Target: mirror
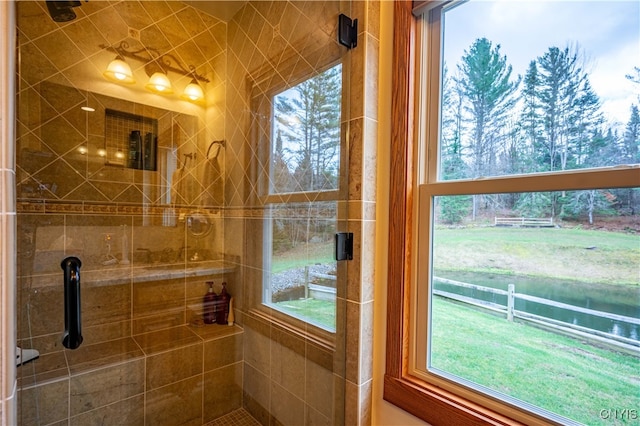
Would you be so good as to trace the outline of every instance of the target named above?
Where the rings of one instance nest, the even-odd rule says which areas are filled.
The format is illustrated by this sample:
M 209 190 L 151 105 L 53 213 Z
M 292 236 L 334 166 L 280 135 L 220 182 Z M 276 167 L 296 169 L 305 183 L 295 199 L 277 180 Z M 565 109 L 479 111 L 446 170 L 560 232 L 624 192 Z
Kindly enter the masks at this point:
M 43 81 L 22 96 L 35 98 L 30 102 L 21 102 L 20 116 L 25 125 L 35 129 L 19 139 L 17 146 L 21 173 L 18 184 L 18 198 L 48 199 L 73 202 L 118 203 L 166 206 L 201 206 L 201 194 L 206 191 L 199 170 L 204 167 L 206 156 L 203 119 L 197 116 L 140 104 L 47 81 Z M 223 184 L 221 175 L 219 182 L 206 182 L 207 187 Z M 47 103 L 34 101 L 38 99 L 46 99 Z

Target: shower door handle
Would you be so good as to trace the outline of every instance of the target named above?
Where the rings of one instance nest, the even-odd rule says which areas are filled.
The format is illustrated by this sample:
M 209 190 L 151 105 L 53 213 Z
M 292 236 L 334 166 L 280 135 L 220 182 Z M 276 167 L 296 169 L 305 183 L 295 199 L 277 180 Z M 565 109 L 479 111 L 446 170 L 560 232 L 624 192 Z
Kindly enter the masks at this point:
M 64 311 L 65 329 L 62 342 L 64 346 L 69 349 L 77 349 L 83 341 L 81 329 L 81 308 L 80 285 L 80 273 L 81 261 L 76 257 L 67 257 L 62 261 L 61 266 L 64 272 Z

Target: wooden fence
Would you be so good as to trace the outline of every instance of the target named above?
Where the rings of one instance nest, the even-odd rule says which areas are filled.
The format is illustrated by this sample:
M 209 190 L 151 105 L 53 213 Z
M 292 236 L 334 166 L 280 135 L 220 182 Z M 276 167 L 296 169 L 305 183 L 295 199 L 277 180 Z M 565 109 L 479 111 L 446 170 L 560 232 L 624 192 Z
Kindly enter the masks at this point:
M 640 319 L 581 307 L 516 292 L 513 284 L 508 284 L 508 291 L 456 281 L 437 277 L 433 277 L 433 281 L 458 287 L 472 289 L 478 291 L 506 296 L 507 300 L 506 305 L 482 300 L 441 290 L 433 289 L 433 294 L 504 314 L 509 321 L 514 321 L 515 318 L 565 334 L 588 338 L 638 355 L 640 347 L 640 341 L 585 327 L 560 321 L 515 309 L 515 301 L 519 299 L 557 308 L 636 325 L 640 325 Z
M 312 298 L 318 300 L 335 301 L 337 292 L 335 283 L 333 286 L 325 286 L 311 283 L 311 278 L 318 278 L 326 280 L 335 281 L 337 277 L 334 275 L 323 274 L 310 271 L 309 266 L 305 266 L 304 271 L 304 276 L 305 298 Z
M 494 226 L 508 226 L 531 227 L 553 227 L 554 225 L 552 217 L 548 218 L 537 218 L 515 217 L 508 217 L 504 218 L 494 217 Z
M 516 292 L 514 284 L 509 284 L 508 289 L 504 290 L 483 286 L 437 277 L 433 277 L 433 281 L 458 287 L 489 293 L 506 296 L 506 304 L 492 302 L 441 290 L 434 289 L 432 294 L 479 307 L 505 315 L 508 321 L 520 320 L 560 333 L 576 337 L 581 337 L 637 355 L 640 350 L 640 341 L 625 337 L 565 322 L 515 309 L 516 300 L 518 299 L 593 316 L 636 325 L 640 325 L 640 319 L 571 305 L 556 301 Z M 336 276 L 310 272 L 308 265 L 305 269 L 305 297 L 321 300 L 335 301 L 337 288 L 310 283 L 312 277 L 336 281 Z

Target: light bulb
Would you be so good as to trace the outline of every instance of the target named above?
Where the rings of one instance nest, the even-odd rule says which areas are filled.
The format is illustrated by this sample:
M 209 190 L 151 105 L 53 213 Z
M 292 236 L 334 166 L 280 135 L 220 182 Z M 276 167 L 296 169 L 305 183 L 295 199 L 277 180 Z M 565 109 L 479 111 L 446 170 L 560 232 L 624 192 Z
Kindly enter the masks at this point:
M 191 83 L 186 86 L 182 95 L 182 98 L 191 102 L 198 102 L 204 99 L 204 94 L 201 86 L 197 83 L 195 79 L 192 79 Z
M 159 72 L 155 72 L 150 78 L 148 82 L 145 87 L 149 90 L 155 93 L 166 94 L 172 94 L 173 92 L 172 86 L 166 74 Z
M 103 74 L 107 79 L 120 83 L 131 84 L 135 83 L 130 66 L 121 58 L 123 57 L 117 56 L 114 60 L 110 62 L 107 68 Z

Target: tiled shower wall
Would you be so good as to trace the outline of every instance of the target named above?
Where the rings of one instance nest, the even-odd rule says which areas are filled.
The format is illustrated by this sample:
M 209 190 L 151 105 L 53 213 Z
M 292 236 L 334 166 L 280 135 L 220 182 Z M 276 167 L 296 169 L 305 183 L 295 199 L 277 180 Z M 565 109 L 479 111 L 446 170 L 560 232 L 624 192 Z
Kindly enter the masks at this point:
M 209 196 L 222 188 L 223 165 L 217 180 L 206 174 L 210 141 L 224 139 L 224 88 L 226 57 L 226 24 L 183 3 L 159 1 L 85 2 L 75 9 L 77 20 L 61 24 L 51 21 L 43 1 L 21 1 L 17 3 L 19 50 L 17 136 L 18 264 L 18 343 L 24 348 L 38 348 L 40 359 L 18 368 L 18 422 L 24 425 L 63 422 L 86 424 L 99 418 L 114 424 L 203 424 L 241 406 L 242 328 L 223 325 L 200 327 L 205 280 L 215 280 L 217 292 L 225 279 L 233 296 L 237 280 L 234 268 L 224 265 L 222 206 L 219 197 Z M 106 81 L 101 72 L 116 55 L 101 46 L 117 45 L 124 40 L 132 51 L 147 46 L 172 55 L 210 80 L 203 86 L 207 99 L 206 105 L 192 105 L 177 96 L 191 77 L 169 73 L 177 94 L 164 97 L 144 91 L 146 76 L 144 63 L 129 59 L 138 84 L 122 86 Z M 105 109 L 158 119 L 158 148 L 164 153 L 157 172 L 107 165 L 99 150 L 111 148 L 105 141 Z M 63 349 L 59 340 L 64 324 L 61 258 L 74 254 L 82 259 L 83 346 L 74 351 Z M 212 222 L 211 231 L 199 237 L 188 228 L 195 214 Z M 221 261 L 205 273 L 187 270 L 196 260 Z M 92 107 L 89 113 L 79 107 Z
M 222 240 L 225 258 L 239 260 L 231 293 L 237 296 L 244 333 L 227 336 L 204 336 L 185 327 L 174 327 L 187 337 L 155 335 L 160 343 L 149 345 L 139 338 L 121 341 L 117 353 L 126 355 L 127 366 L 135 369 L 141 354 L 148 367 L 150 357 L 163 353 L 162 342 L 170 338 L 185 342 L 177 350 L 204 351 L 204 360 L 217 344 L 207 342 L 224 339 L 231 352 L 210 369 L 194 375 L 186 369 L 170 383 L 151 382 L 168 393 L 147 394 L 148 401 L 161 401 L 170 393 L 186 400 L 199 399 L 204 385 L 234 383 L 244 370 L 243 404 L 264 423 L 323 423 L 368 424 L 370 419 L 373 270 L 373 245 L 361 242 L 374 240 L 378 34 L 378 2 L 303 1 L 249 2 L 227 25 L 176 1 L 87 2 L 77 9 L 78 19 L 68 24 L 54 24 L 47 16 L 43 2 L 22 2 L 18 6 L 25 18 L 19 32 L 21 54 L 39 65 L 25 69 L 20 81 L 20 96 L 30 99 L 27 117 L 44 117 L 37 123 L 18 123 L 19 147 L 47 154 L 46 165 L 28 169 L 18 168 L 20 209 L 41 225 L 84 231 L 89 241 L 99 241 L 101 226 L 130 226 L 131 244 L 141 238 L 151 238 L 144 245 L 175 240 L 172 231 L 186 242 L 187 234 L 159 226 L 166 212 L 147 208 L 154 202 L 144 194 L 166 195 L 168 183 L 144 181 L 144 172 L 132 171 L 123 178 L 97 176 L 90 159 L 78 161 L 75 150 L 84 144 L 88 149 L 102 144 L 87 137 L 59 148 L 43 139 L 47 125 L 60 134 L 74 136 L 83 119 L 71 108 L 93 99 L 89 91 L 137 105 L 147 105 L 198 117 L 199 129 L 187 146 L 195 151 L 200 162 L 205 160 L 208 141 L 226 138 L 222 168 L 225 174 L 225 203 L 217 229 L 225 235 L 210 248 L 214 253 Z M 263 216 L 256 198 L 259 173 L 255 170 L 258 147 L 253 146 L 250 106 L 251 76 L 265 75 L 288 82 L 323 67 L 327 61 L 348 54 L 348 119 L 343 125 L 343 134 L 348 137 L 348 201 L 340 206 L 346 220 L 340 225 L 355 236 L 356 259 L 339 267 L 349 278 L 339 300 L 339 331 L 335 350 L 315 343 L 287 329 L 251 315 L 248 301 L 261 287 L 260 259 L 262 247 L 255 233 Z M 114 55 L 96 47 L 100 44 L 116 44 L 123 39 L 133 46 L 143 42 L 176 54 L 186 63 L 192 63 L 212 81 L 205 86 L 208 104 L 204 110 L 181 101 L 149 94 L 138 87 L 146 79 L 143 63 L 133 67 L 139 83 L 135 88 L 112 85 L 101 78 L 101 72 Z M 186 281 L 163 287 L 149 296 L 153 300 L 182 300 L 168 320 L 171 327 L 189 321 Z M 334 42 L 338 15 L 341 11 L 360 21 L 358 47 L 346 53 Z M 136 307 L 108 325 L 96 324 L 107 342 L 120 339 L 136 327 Z M 43 82 L 78 89 L 77 101 L 53 105 L 39 93 Z M 212 402 L 204 395 L 205 404 L 184 410 L 196 425 L 198 411 L 204 420 L 222 412 L 205 408 Z M 54 190 L 46 181 L 59 174 L 72 174 L 75 184 Z M 183 197 L 184 204 L 171 213 L 178 219 L 199 204 L 197 197 Z M 205 187 L 200 163 L 189 171 L 197 195 Z M 123 400 L 133 407 L 142 395 L 135 389 L 122 392 Z M 152 221 L 139 234 L 135 230 L 146 218 Z M 104 411 L 124 409 L 111 403 L 100 408 Z M 130 28 L 139 30 L 140 41 L 130 37 Z M 124 288 L 122 303 L 133 305 Z M 23 244 L 35 242 L 27 232 Z M 158 225 L 158 236 L 146 231 Z M 219 206 L 205 206 L 216 214 Z M 74 365 L 67 357 L 64 369 Z M 245 358 L 239 371 L 238 356 Z M 92 119 L 84 117 L 88 127 Z
M 373 285 L 373 251 L 375 199 L 379 2 L 302 1 L 298 2 L 254 1 L 245 5 L 228 24 L 227 153 L 226 166 L 228 180 L 225 216 L 225 252 L 239 256 L 241 265 L 245 341 L 244 376 L 244 406 L 263 423 L 306 424 L 370 424 L 372 364 Z M 269 121 L 259 116 L 264 103 L 269 103 L 275 88 L 290 87 L 339 61 L 343 63 L 343 107 L 345 120 L 341 124 L 344 143 L 341 201 L 338 205 L 338 229 L 354 233 L 354 261 L 339 262 L 338 273 L 348 279 L 338 286 L 336 337 L 333 346 L 326 346 L 290 328 L 255 313 L 252 303 L 261 300 L 263 235 L 262 230 L 264 218 L 269 216 L 259 200 L 264 187 L 264 152 L 268 151 L 269 129 L 259 124 Z M 340 12 L 358 20 L 358 46 L 350 51 L 337 43 L 337 18 Z

